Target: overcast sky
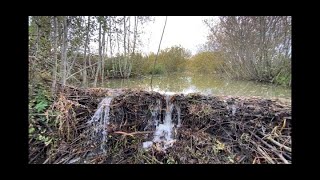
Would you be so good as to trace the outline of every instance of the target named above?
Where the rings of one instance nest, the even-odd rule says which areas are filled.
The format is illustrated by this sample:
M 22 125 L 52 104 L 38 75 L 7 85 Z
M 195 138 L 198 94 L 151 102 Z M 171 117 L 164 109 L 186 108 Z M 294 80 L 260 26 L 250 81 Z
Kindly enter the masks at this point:
M 194 55 L 197 50 L 197 45 L 205 43 L 207 34 L 208 33 L 208 29 L 203 22 L 204 19 L 208 19 L 210 16 L 168 16 L 167 23 L 163 37 L 160 49 L 165 49 L 165 48 L 180 44 L 183 47 L 190 50 Z M 145 25 L 144 32 L 146 32 L 142 36 L 142 41 L 144 45 L 141 52 L 146 53 L 152 52 L 156 53 L 158 48 L 163 28 L 165 21 L 165 16 L 156 16 L 154 22 L 151 22 L 147 25 Z
M 214 18 L 211 16 L 168 16 L 167 22 L 165 30 L 161 44 L 160 50 L 162 49 L 169 48 L 176 45 L 180 45 L 185 48 L 191 51 L 193 56 L 196 52 L 198 46 L 205 43 L 207 35 L 209 30 L 202 20 Z M 142 47 L 139 48 L 143 54 L 148 54 L 151 52 L 157 53 L 158 48 L 165 21 L 165 16 L 153 16 L 154 20 L 143 25 L 143 32 L 140 36 L 142 43 Z M 98 42 L 91 42 L 90 44 L 92 52 L 98 52 Z M 97 31 L 94 38 L 98 38 Z

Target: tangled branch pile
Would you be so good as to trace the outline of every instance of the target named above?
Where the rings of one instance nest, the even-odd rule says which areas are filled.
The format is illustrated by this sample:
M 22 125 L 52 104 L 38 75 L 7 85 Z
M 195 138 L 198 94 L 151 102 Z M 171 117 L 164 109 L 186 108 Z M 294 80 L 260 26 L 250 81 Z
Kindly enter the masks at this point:
M 57 126 L 53 130 L 57 139 L 56 143 L 50 147 L 41 163 L 112 163 L 136 163 L 140 164 L 149 163 L 157 163 L 161 164 L 176 163 L 183 164 L 192 163 L 248 163 L 259 164 L 266 163 L 275 164 L 282 163 L 286 164 L 291 163 L 291 104 L 285 101 L 257 98 L 204 96 L 199 94 L 190 94 L 186 95 L 178 94 L 171 96 L 170 100 L 175 106 L 172 113 L 172 122 L 176 124 L 181 118 L 181 126 L 174 129 L 172 146 L 164 150 L 158 144 L 154 143 L 149 150 L 142 147 L 143 142 L 150 141 L 154 134 L 155 128 L 153 124 L 154 119 L 164 120 L 166 109 L 166 97 L 160 93 L 126 89 L 119 90 L 105 89 L 82 89 L 70 87 L 61 88 L 59 98 L 53 105 L 51 109 L 59 112 Z M 107 96 L 113 97 L 110 106 L 110 123 L 105 127 L 107 132 L 106 151 L 101 151 L 101 142 L 92 137 L 93 128 L 88 122 L 96 111 L 99 103 Z M 31 149 L 34 144 L 30 144 Z

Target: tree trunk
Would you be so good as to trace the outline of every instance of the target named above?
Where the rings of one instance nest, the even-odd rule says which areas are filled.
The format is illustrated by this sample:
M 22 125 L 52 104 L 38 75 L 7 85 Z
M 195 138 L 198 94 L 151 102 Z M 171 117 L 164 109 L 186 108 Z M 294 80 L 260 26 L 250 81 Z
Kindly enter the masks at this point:
M 56 89 L 57 73 L 58 64 L 57 59 L 57 36 L 56 38 L 57 34 L 57 18 L 58 17 L 54 16 L 54 35 L 53 39 L 54 43 L 54 52 L 53 57 L 55 64 L 55 66 L 53 72 L 53 76 L 52 91 L 52 95 L 54 94 Z
M 130 34 L 131 22 L 131 18 L 129 15 L 129 21 L 128 36 L 128 42 L 127 40 L 128 48 L 127 46 L 128 57 L 127 61 L 128 63 L 128 67 L 126 69 L 127 73 L 126 75 L 128 76 L 126 76 L 128 79 L 131 73 L 132 57 L 131 58 L 130 47 Z
M 132 52 L 131 63 L 129 67 L 129 76 L 130 76 L 132 68 L 133 60 L 133 59 L 135 56 L 136 39 L 137 33 L 138 19 L 136 15 L 134 18 L 134 34 L 133 47 Z
M 105 74 L 104 76 L 105 64 L 105 56 L 106 48 L 107 46 L 105 45 L 106 41 L 105 37 L 106 31 L 106 20 L 105 18 L 107 17 L 103 17 L 103 30 L 102 45 L 103 48 L 102 53 L 102 61 L 101 76 L 102 76 L 101 79 L 101 85 L 103 86 L 104 82 L 104 78 Z
M 124 45 L 123 43 L 124 49 L 124 56 L 126 56 L 126 16 L 124 16 L 123 20 L 124 18 L 124 32 L 123 30 L 124 34 Z
M 154 72 L 154 71 L 156 64 L 160 48 L 162 40 L 166 25 L 167 21 L 167 15 L 165 21 L 165 22 L 162 33 L 160 41 L 158 48 L 157 54 L 154 62 L 152 73 L 150 85 L 151 87 L 151 91 L 152 89 L 152 83 Z
M 64 17 L 64 25 L 63 42 L 63 48 L 62 55 L 63 53 L 62 60 L 62 85 L 64 86 L 66 83 L 66 75 L 67 59 L 67 55 L 68 41 L 67 37 L 68 33 L 68 17 L 66 17 L 68 16 Z
M 130 56 L 130 34 L 131 22 L 131 18 L 129 15 L 129 19 L 128 32 L 128 36 L 127 40 L 128 38 L 127 43 L 127 53 L 129 58 Z
M 112 17 L 110 17 L 109 20 L 109 30 L 108 34 L 109 38 L 110 54 L 111 61 L 112 65 L 112 75 L 114 78 L 115 74 L 116 69 L 114 60 L 113 56 L 112 41 L 112 33 L 111 35 L 112 27 Z
M 73 59 L 69 68 L 68 69 L 67 74 L 67 78 L 71 73 L 71 71 L 78 56 L 79 47 L 77 47 L 77 49 L 75 51 L 74 57 L 71 59 Z
M 113 58 L 112 55 L 113 55 L 112 48 L 112 33 L 111 35 L 112 20 L 110 16 L 109 25 L 109 38 L 110 52 L 111 62 L 112 60 L 111 64 L 112 62 L 113 78 L 115 75 L 115 71 L 116 71 L 115 67 L 115 63 Z
M 91 50 L 90 47 L 87 47 L 87 53 L 88 61 L 87 61 L 89 65 L 90 69 L 88 67 L 89 72 L 87 72 L 87 77 L 89 77 L 89 79 L 94 76 L 91 75 L 96 73 L 94 73 L 95 71 L 95 70 L 94 66 L 90 66 L 92 65 L 91 61 L 91 57 L 95 54 L 91 54 Z
M 88 16 L 88 22 L 87 26 L 86 39 L 84 47 L 84 64 L 83 79 L 83 86 L 86 87 L 87 87 L 87 72 L 86 68 L 87 70 L 86 63 L 86 55 L 87 47 L 89 39 L 90 22 L 90 16 Z
M 60 60 L 61 58 L 60 63 L 60 72 L 59 76 L 60 75 L 61 82 L 62 84 L 63 74 L 63 67 L 64 51 L 64 37 L 63 39 L 64 35 L 63 24 L 63 20 L 62 18 L 59 29 L 61 29 L 60 40 L 61 47 L 60 48 L 60 55 L 61 53 L 60 57 L 61 55 Z
M 37 25 L 37 37 L 36 46 L 35 57 L 38 58 L 39 45 L 40 39 L 40 28 L 38 24 L 39 23 L 36 23 Z M 36 22 L 36 20 L 34 21 Z
M 121 77 L 126 77 L 126 72 L 127 74 L 126 70 L 127 71 L 126 67 L 127 65 L 127 61 L 126 46 L 126 16 L 124 16 L 124 45 L 123 43 L 124 49 L 124 63 L 123 72 L 123 76 Z
M 99 45 L 98 49 L 99 55 L 99 60 L 98 60 L 99 62 L 97 66 L 96 74 L 95 76 L 94 83 L 94 87 L 96 87 L 97 83 L 97 81 L 99 73 L 101 67 L 99 66 L 101 66 L 102 58 L 101 49 L 102 51 L 101 42 L 101 22 L 99 22 L 99 37 L 98 41 Z
M 118 66 L 121 78 L 122 76 L 123 78 L 122 70 L 121 61 L 121 57 L 117 57 L 116 60 L 117 62 L 118 60 Z M 117 36 L 116 34 L 117 40 L 118 50 L 118 54 L 120 54 L 119 38 L 119 36 L 118 38 L 119 34 L 117 30 Z
M 135 53 L 136 41 L 137 31 L 138 23 L 138 19 L 136 15 L 135 17 L 134 32 L 134 36 L 133 47 L 133 51 L 132 49 L 133 55 Z

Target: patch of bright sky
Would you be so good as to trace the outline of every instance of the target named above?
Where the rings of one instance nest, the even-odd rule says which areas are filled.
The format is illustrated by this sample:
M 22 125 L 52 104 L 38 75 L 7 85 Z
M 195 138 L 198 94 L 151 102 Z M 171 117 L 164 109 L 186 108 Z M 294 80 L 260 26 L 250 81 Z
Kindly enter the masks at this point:
M 177 45 L 177 46 L 181 45 L 182 47 L 191 51 L 192 55 L 196 54 L 198 47 L 206 42 L 209 29 L 203 21 L 206 19 L 214 19 L 218 17 L 214 16 L 168 16 L 167 22 L 165 30 L 161 44 L 160 50 L 171 47 Z M 141 42 L 138 48 L 143 54 L 148 54 L 151 52 L 157 53 L 158 48 L 165 21 L 165 16 L 153 16 L 154 20 L 144 24 L 143 27 L 143 34 L 140 35 Z M 92 52 L 97 53 L 98 46 L 98 42 L 91 42 L 90 44 Z M 93 37 L 98 38 L 97 31 Z M 119 49 L 122 51 L 122 48 Z
M 209 16 L 168 16 L 167 23 L 163 37 L 160 49 L 170 48 L 175 45 L 180 45 L 185 48 L 191 51 L 193 55 L 196 53 L 198 46 L 205 43 L 207 38 L 208 31 L 208 27 L 204 24 L 203 20 L 213 18 Z M 154 22 L 151 22 L 145 25 L 144 31 L 145 33 L 141 36 L 143 45 L 142 49 L 141 49 L 143 53 L 147 53 L 152 52 L 156 53 L 157 52 L 163 28 L 165 21 L 165 16 L 156 16 Z

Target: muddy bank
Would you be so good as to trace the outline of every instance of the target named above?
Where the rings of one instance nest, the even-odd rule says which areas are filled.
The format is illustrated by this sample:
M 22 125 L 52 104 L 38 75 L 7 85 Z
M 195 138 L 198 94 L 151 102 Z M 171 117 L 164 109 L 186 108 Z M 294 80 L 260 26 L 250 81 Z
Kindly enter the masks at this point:
M 56 137 L 55 144 L 46 148 L 44 161 L 36 163 L 109 163 L 113 164 L 120 163 L 158 163 L 162 164 L 173 163 L 225 163 L 291 163 L 291 103 L 272 99 L 213 96 L 206 96 L 198 94 L 176 94 L 172 95 L 129 89 L 114 90 L 110 89 L 83 89 L 68 87 L 59 89 L 59 95 L 50 110 L 60 112 L 57 118 L 57 124 L 51 135 Z M 30 144 L 31 148 L 36 145 Z

